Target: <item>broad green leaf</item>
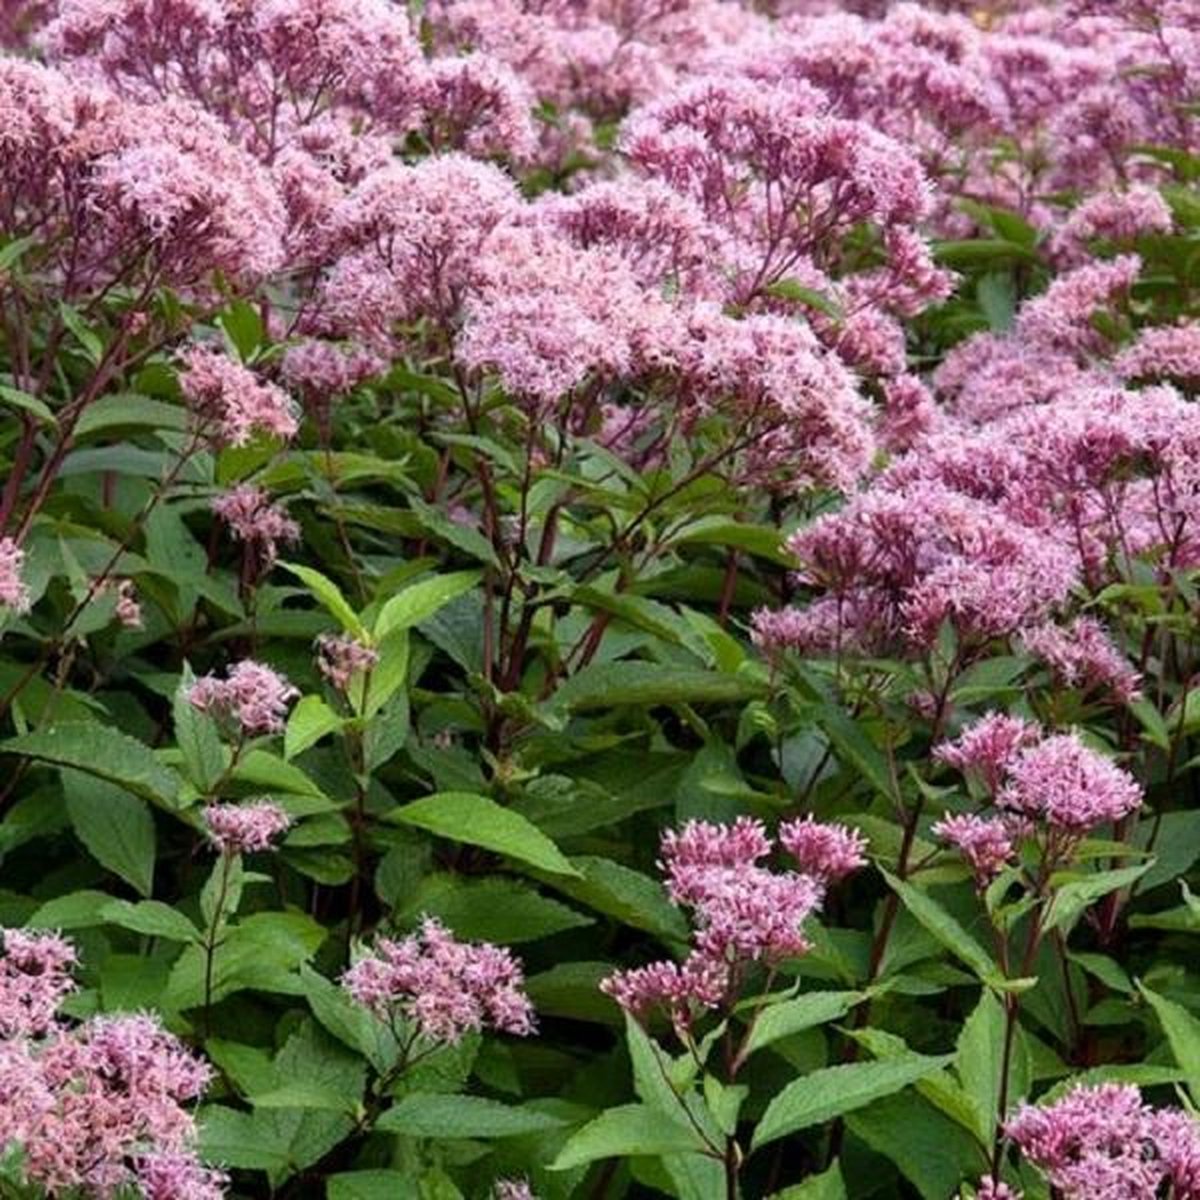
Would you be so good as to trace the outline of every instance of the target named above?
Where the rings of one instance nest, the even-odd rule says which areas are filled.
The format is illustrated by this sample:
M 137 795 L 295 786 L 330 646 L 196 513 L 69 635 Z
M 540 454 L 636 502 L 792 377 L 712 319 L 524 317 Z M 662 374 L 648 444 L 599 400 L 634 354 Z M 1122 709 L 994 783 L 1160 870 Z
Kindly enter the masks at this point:
M 898 1091 L 943 1068 L 951 1062 L 953 1056 L 908 1055 L 875 1062 L 844 1064 L 823 1069 L 795 1080 L 775 1096 L 767 1107 L 755 1131 L 752 1145 L 755 1149 L 799 1130 L 823 1123 Z
M 374 623 L 373 635 L 377 644 L 395 631 L 414 627 L 433 615 L 446 604 L 478 585 L 481 577 L 479 571 L 465 571 L 433 576 L 410 585 L 384 603 Z
M 187 917 L 177 909 L 158 901 L 148 900 L 132 903 L 121 900 L 112 900 L 99 907 L 99 915 L 104 922 L 152 937 L 163 938 L 177 942 L 189 943 L 198 941 L 202 935 Z
M 194 679 L 191 669 L 185 664 L 184 674 L 174 696 L 172 709 L 176 741 L 191 781 L 202 794 L 206 794 L 218 781 L 226 768 L 227 758 L 215 721 L 209 714 L 200 711 L 187 700 L 187 693 Z
M 71 768 L 64 768 L 61 773 L 67 811 L 75 833 L 95 860 L 121 878 L 144 897 L 152 893 L 156 851 L 154 820 L 145 801 L 121 787 Z
M 412 919 L 422 914 L 437 917 L 462 939 L 514 944 L 536 940 L 569 930 L 594 925 L 594 920 L 557 901 L 541 895 L 533 886 L 518 879 L 494 878 L 473 879 L 445 872 L 426 876 L 407 900 L 399 916 Z
M 284 742 L 284 756 L 286 761 L 304 752 L 328 734 L 340 729 L 343 724 L 343 718 L 333 711 L 320 696 L 313 695 L 303 696 L 291 711 L 286 728 Z
M 368 719 L 373 719 L 407 682 L 410 656 L 410 639 L 406 630 L 395 630 L 382 640 L 378 647 L 378 660 L 370 673 L 365 706 L 361 704 L 361 691 L 356 685 L 352 688 L 351 699 L 356 711 Z
M 47 426 L 53 426 L 57 423 L 53 411 L 39 398 L 12 386 L 0 383 L 0 403 L 28 414 Z
M 829 1169 L 772 1195 L 768 1200 L 847 1200 L 846 1190 L 839 1164 L 835 1162 Z
M 860 724 L 852 718 L 839 706 L 828 701 L 816 713 L 817 720 L 842 758 L 852 764 L 880 795 L 892 801 L 896 799 L 896 788 L 884 757 Z
M 571 1136 L 549 1168 L 555 1172 L 603 1159 L 703 1151 L 704 1147 L 697 1134 L 685 1124 L 682 1115 L 678 1121 L 658 1110 L 642 1104 L 631 1104 L 606 1110 Z
M 326 1181 L 325 1200 L 396 1200 L 412 1191 L 414 1183 L 411 1173 L 394 1170 L 357 1170 L 329 1176 Z
M 300 579 L 314 596 L 342 626 L 344 630 L 365 643 L 370 638 L 367 630 L 337 585 L 321 573 L 311 568 L 298 564 L 280 562 L 278 565 Z
M 503 1138 L 544 1131 L 564 1125 L 563 1120 L 527 1106 L 513 1106 L 482 1097 L 428 1093 L 410 1093 L 383 1114 L 375 1125 L 378 1130 L 423 1138 Z
M 745 1057 L 774 1042 L 802 1031 L 840 1018 L 866 998 L 865 993 L 853 991 L 818 991 L 804 994 L 793 999 L 768 1004 L 755 1016 L 743 1053 Z
M 406 805 L 390 814 L 389 819 L 419 828 L 449 840 L 480 846 L 553 874 L 575 876 L 580 874 L 550 839 L 525 818 L 484 796 L 460 792 L 441 792 Z
M 964 1025 L 957 1042 L 955 1065 L 958 1077 L 971 1102 L 975 1117 L 975 1131 L 985 1146 L 992 1143 L 998 1118 L 998 1105 L 1003 1066 L 1006 1024 L 1005 1006 L 990 990 L 984 989 L 976 1007 Z M 1028 1083 L 1027 1053 L 1023 1039 L 1015 1035 L 1009 1072 L 1008 1108 L 1021 1098 Z
M 990 980 L 998 974 L 990 955 L 954 917 L 926 893 L 884 871 L 884 877 L 908 910 L 926 930 L 981 978 Z
M 1148 862 L 1108 871 L 1093 873 L 1084 878 L 1064 884 L 1056 889 L 1043 921 L 1043 930 L 1047 933 L 1059 928 L 1068 933 L 1082 914 L 1098 900 L 1113 892 L 1131 885 L 1148 872 L 1152 864 Z
M 849 1130 L 873 1149 L 893 1162 L 924 1200 L 950 1200 L 964 1177 L 976 1177 L 983 1172 L 983 1156 L 979 1145 L 968 1132 L 933 1108 L 921 1096 L 892 1094 L 848 1115 L 846 1121 Z
M 662 885 L 656 880 L 621 864 L 596 856 L 577 856 L 569 860 L 576 871 L 576 878 L 555 877 L 549 882 L 569 897 L 627 925 L 673 941 L 684 942 L 688 937 L 687 924 L 679 909 L 671 903 Z
M 1154 1010 L 1166 1036 L 1174 1059 L 1183 1072 L 1193 1104 L 1200 1104 L 1200 1019 L 1179 1004 L 1139 984 L 1141 994 Z
M 681 704 L 733 704 L 764 696 L 767 692 L 766 681 L 754 674 L 725 675 L 697 668 L 681 668 L 646 662 L 595 663 L 578 672 L 559 688 L 547 707 L 552 711 L 570 713 L 625 706 L 651 706 Z
M 111 727 L 90 721 L 63 723 L 0 742 L 0 752 L 22 756 L 62 766 L 75 768 L 119 786 L 132 793 L 168 806 L 172 805 L 178 793 L 180 780 L 175 773 L 162 765 L 149 747 Z
M 67 894 L 48 901 L 36 909 L 25 923 L 30 928 L 59 930 L 64 931 L 94 927 L 105 923 L 104 910 L 113 898 L 102 892 L 89 889 Z

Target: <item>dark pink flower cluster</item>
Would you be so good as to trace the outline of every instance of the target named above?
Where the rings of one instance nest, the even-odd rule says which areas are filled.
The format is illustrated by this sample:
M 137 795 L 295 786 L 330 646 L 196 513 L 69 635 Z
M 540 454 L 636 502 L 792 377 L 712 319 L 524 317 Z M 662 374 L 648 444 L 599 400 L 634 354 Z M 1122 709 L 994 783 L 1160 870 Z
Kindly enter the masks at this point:
M 0 1149 L 18 1148 L 25 1182 L 48 1195 L 79 1194 L 106 1198 L 129 1191 L 158 1200 L 216 1200 L 224 1194 L 224 1176 L 199 1164 L 194 1151 L 195 1125 L 186 1105 L 198 1098 L 207 1086 L 211 1071 L 149 1016 L 99 1016 L 72 1028 L 61 1021 L 56 1010 L 72 985 L 68 972 L 75 960 L 74 949 L 59 937 L 5 930 L 0 971 Z
M 230 855 L 268 851 L 274 848 L 275 841 L 289 829 L 291 820 L 287 813 L 276 804 L 266 801 L 244 804 L 212 804 L 204 809 L 204 823 L 210 841 L 220 853 Z
M 1141 677 L 1101 624 L 1091 617 L 1079 617 L 1065 627 L 1051 624 L 1024 631 L 1021 639 L 1025 649 L 1049 666 L 1058 682 L 1087 691 L 1102 691 L 1124 704 L 1140 696 Z
M 508 950 L 486 943 L 472 944 L 458 941 L 438 921 L 426 918 L 417 934 L 401 939 L 378 938 L 373 951 L 360 959 L 343 975 L 342 986 L 359 1003 L 394 1026 L 398 1022 L 410 1025 L 414 1033 L 432 1043 L 456 1043 L 467 1032 L 491 1028 L 525 1037 L 535 1030 L 535 1014 L 523 989 L 524 979 L 520 964 Z
M 377 664 L 379 657 L 377 650 L 348 635 L 321 635 L 317 640 L 318 668 L 323 676 L 340 692 L 347 692 L 354 678 L 371 669 Z
M 1178 1109 L 1154 1109 L 1144 1103 L 1137 1087 L 1106 1084 L 1093 1087 L 1079 1086 L 1049 1106 L 1023 1106 L 1006 1125 L 1007 1134 L 1065 1200 L 1139 1200 L 1167 1194 L 1176 1200 L 1196 1200 L 1200 1195 L 1200 1128 L 1192 1118 Z
M 820 825 L 808 818 L 785 823 L 779 830 L 780 843 L 798 860 L 802 870 L 775 872 L 761 863 L 775 848 L 762 823 L 747 817 L 726 825 L 691 820 L 678 831 L 668 830 L 662 838 L 662 864 L 671 900 L 692 912 L 694 927 L 692 951 L 682 965 L 666 961 L 614 973 L 601 984 L 602 990 L 633 1015 L 641 1017 L 654 1007 L 664 1007 L 680 1027 L 689 1024 L 697 1008 L 717 1008 L 732 998 L 751 963 L 771 964 L 806 953 L 810 947 L 802 924 L 820 908 L 827 884 L 842 878 L 864 864 L 865 843 L 860 834 L 841 825 Z
M 288 704 L 300 694 L 287 680 L 271 668 L 252 660 L 243 660 L 230 668 L 224 681 L 211 674 L 197 679 L 190 687 L 186 697 L 194 707 L 222 719 L 232 721 L 242 735 L 278 733 L 283 730 Z
M 251 561 L 252 575 L 256 578 L 270 569 L 277 560 L 279 543 L 296 544 L 300 539 L 300 528 L 281 505 L 273 503 L 265 491 L 251 484 L 240 484 L 213 501 L 212 510 L 229 528 L 236 540 L 244 545 Z
M 981 783 L 995 807 L 992 815 L 986 817 L 975 814 L 946 815 L 931 832 L 954 847 L 965 857 L 981 887 L 991 881 L 1015 855 L 1016 845 L 1023 837 L 1035 836 L 1046 857 L 1055 861 L 1069 857 L 1080 838 L 1101 825 L 1122 821 L 1142 806 L 1142 790 L 1135 779 L 1105 756 L 1087 746 L 1074 734 L 1043 735 L 1035 724 L 994 712 L 966 728 L 957 740 L 937 746 L 935 756 Z

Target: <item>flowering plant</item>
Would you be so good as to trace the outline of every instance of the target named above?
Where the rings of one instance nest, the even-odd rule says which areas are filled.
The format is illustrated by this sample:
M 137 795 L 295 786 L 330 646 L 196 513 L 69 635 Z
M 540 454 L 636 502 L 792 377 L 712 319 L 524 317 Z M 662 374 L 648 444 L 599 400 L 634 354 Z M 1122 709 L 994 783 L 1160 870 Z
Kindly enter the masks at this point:
M 4 0 L 0 19 L 0 1194 L 23 1200 L 418 1197 L 422 1200 L 868 1200 L 1200 1200 L 1200 1012 L 1191 942 L 1200 926 L 1198 626 L 1200 608 L 1200 17 L 1188 0 L 1017 0 L 986 3 L 792 0 Z

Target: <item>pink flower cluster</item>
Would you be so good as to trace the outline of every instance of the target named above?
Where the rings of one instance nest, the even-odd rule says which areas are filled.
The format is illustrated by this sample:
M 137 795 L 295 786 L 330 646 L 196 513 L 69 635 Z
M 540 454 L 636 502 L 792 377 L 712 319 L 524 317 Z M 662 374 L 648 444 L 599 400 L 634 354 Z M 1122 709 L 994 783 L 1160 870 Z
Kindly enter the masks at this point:
M 5 930 L 0 965 L 0 1148 L 18 1148 L 25 1182 L 49 1195 L 78 1194 L 107 1197 L 129 1190 L 156 1200 L 216 1200 L 224 1194 L 224 1176 L 199 1164 L 194 1152 L 195 1126 L 186 1106 L 205 1091 L 211 1072 L 150 1016 L 96 1017 L 72 1028 L 62 1022 L 55 1011 L 72 985 L 68 972 L 75 959 L 73 948 L 59 937 Z
M 1106 757 L 1088 747 L 1074 734 L 1043 735 L 1037 726 L 1018 718 L 992 713 L 966 728 L 957 740 L 937 746 L 935 756 L 981 783 L 995 807 L 994 815 L 948 814 L 931 829 L 935 836 L 955 847 L 969 864 L 980 887 L 986 886 L 1014 856 L 1016 845 L 1022 838 L 1034 835 L 1048 860 L 1057 861 L 1068 858 L 1080 839 L 1098 826 L 1122 821 L 1142 806 L 1142 791 L 1136 780 Z
M 370 670 L 377 664 L 379 657 L 378 651 L 348 635 L 322 635 L 317 639 L 318 669 L 334 688 L 344 693 L 348 691 L 354 678 Z
M 292 403 L 287 394 L 273 384 L 262 382 L 248 369 L 221 352 L 210 347 L 194 345 L 181 354 L 180 388 L 200 430 L 221 444 L 245 445 L 257 431 L 288 440 L 295 436 L 298 426 Z
M 300 539 L 300 528 L 288 515 L 283 507 L 272 502 L 266 492 L 250 484 L 240 484 L 212 502 L 213 511 L 230 529 L 235 539 L 243 544 L 247 553 L 252 577 L 257 578 L 267 572 L 277 561 L 279 543 L 296 544 Z
M 276 804 L 266 801 L 244 804 L 212 804 L 204 809 L 204 823 L 210 841 L 221 854 L 232 855 L 267 851 L 274 848 L 275 841 L 289 829 L 291 820 L 287 813 Z
M 1108 694 L 1121 703 L 1128 703 L 1140 695 L 1141 676 L 1125 656 L 1114 644 L 1104 627 L 1092 617 L 1078 617 L 1069 626 L 1048 625 L 1024 631 L 1021 639 L 1025 649 L 1049 666 L 1057 682 L 1089 692 L 1098 690 Z
M 1200 1195 L 1200 1129 L 1192 1117 L 1177 1109 L 1154 1109 L 1144 1103 L 1137 1087 L 1106 1084 L 1093 1087 L 1079 1086 L 1049 1106 L 1023 1106 L 1006 1125 L 1006 1132 L 1024 1154 L 1045 1176 L 1062 1200 L 1139 1200 L 1168 1193 L 1175 1200 L 1196 1200 Z
M 432 1043 L 457 1043 L 466 1032 L 491 1028 L 525 1037 L 535 1030 L 535 1014 L 523 989 L 524 979 L 520 965 L 508 950 L 486 943 L 474 944 L 457 941 L 438 921 L 430 918 L 423 922 L 418 933 L 402 939 L 378 938 L 373 952 L 360 959 L 343 977 L 342 984 L 353 999 L 393 1026 L 400 1022 L 410 1025 L 414 1033 Z
M 30 934 L 17 929 L 3 929 L 0 935 L 0 1039 L 42 1035 L 52 1028 L 61 1002 L 75 987 L 71 971 L 77 959 L 72 943 L 54 934 Z
M 269 667 L 252 660 L 243 660 L 230 668 L 224 680 L 210 674 L 197 679 L 191 686 L 187 695 L 188 700 L 195 708 L 221 719 L 232 721 L 242 736 L 276 733 L 283 731 L 288 704 L 300 694 L 286 679 Z
M 22 577 L 24 553 L 20 546 L 10 537 L 2 537 L 0 541 L 0 604 L 17 613 L 27 611 L 29 604 L 29 594 Z
M 775 848 L 762 823 L 746 817 L 725 826 L 694 820 L 662 836 L 662 864 L 671 900 L 692 912 L 695 927 L 691 952 L 682 965 L 666 961 L 614 973 L 600 985 L 620 1006 L 639 1018 L 654 1007 L 664 1007 L 678 1026 L 688 1026 L 697 1008 L 717 1008 L 728 1001 L 741 983 L 748 968 L 759 961 L 769 965 L 806 953 L 810 946 L 801 926 L 820 908 L 827 887 L 865 864 L 865 842 L 859 833 L 839 825 L 821 825 L 809 818 L 787 822 L 779 828 L 779 841 L 797 860 L 802 870 L 776 872 L 760 864 Z

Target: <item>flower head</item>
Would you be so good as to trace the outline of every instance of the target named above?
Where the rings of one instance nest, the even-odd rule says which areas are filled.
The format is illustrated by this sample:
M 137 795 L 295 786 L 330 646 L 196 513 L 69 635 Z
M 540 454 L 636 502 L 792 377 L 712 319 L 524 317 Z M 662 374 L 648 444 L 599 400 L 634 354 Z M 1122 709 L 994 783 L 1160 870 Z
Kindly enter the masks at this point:
M 180 388 L 200 428 L 215 438 L 219 444 L 245 445 L 256 431 L 288 440 L 295 436 L 298 426 L 292 402 L 285 392 L 273 384 L 262 382 L 248 369 L 219 351 L 195 344 L 181 355 Z
M 865 865 L 867 840 L 861 832 L 840 824 L 821 824 L 810 816 L 781 824 L 778 834 L 783 847 L 796 859 L 800 870 L 828 884 L 838 881 Z
M 26 611 L 29 606 L 29 594 L 21 575 L 24 559 L 24 552 L 12 537 L 0 537 L 0 606 L 4 606 L 18 613 Z
M 204 821 L 210 841 L 221 853 L 231 855 L 273 850 L 275 841 L 287 831 L 292 822 L 287 813 L 277 805 L 263 801 L 244 805 L 228 804 L 216 804 L 207 806 L 204 811 Z
M 437 921 L 429 917 L 416 934 L 400 940 L 380 938 L 372 952 L 361 959 L 343 975 L 342 986 L 358 1002 L 385 1020 L 400 1018 L 412 1023 L 418 1033 L 431 1042 L 456 1043 L 468 1031 L 492 1028 L 526 1037 L 536 1028 L 533 1008 L 523 990 L 524 978 L 521 966 L 508 950 L 486 943 L 474 944 L 459 942 Z
M 1013 832 L 1009 824 L 999 818 L 986 818 L 973 814 L 947 815 L 933 826 L 931 832 L 937 837 L 955 847 L 963 856 L 974 873 L 977 885 L 984 888 L 997 876 L 1012 859 L 1015 853 Z
M 76 961 L 75 950 L 71 943 L 54 934 L 30 934 L 17 929 L 0 929 L 0 1039 L 42 1035 L 53 1027 L 59 1004 L 76 987 L 70 973 Z
M 194 707 L 217 717 L 232 720 L 244 735 L 276 733 L 283 731 L 288 703 L 300 694 L 285 678 L 270 668 L 253 660 L 244 660 L 231 667 L 224 681 L 210 674 L 197 679 L 188 690 L 187 698 Z

